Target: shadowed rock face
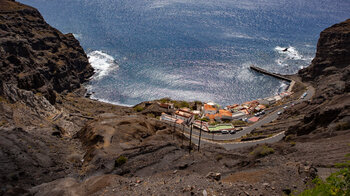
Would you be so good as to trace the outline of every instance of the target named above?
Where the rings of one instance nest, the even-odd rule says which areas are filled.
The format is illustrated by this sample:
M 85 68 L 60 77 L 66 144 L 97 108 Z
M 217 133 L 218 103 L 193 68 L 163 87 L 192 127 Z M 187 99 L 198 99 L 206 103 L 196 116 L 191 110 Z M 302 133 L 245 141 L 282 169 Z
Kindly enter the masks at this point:
M 55 103 L 55 91 L 60 93 L 66 90 L 69 91 L 76 89 L 93 74 L 93 69 L 89 63 L 87 57 L 79 43 L 72 34 L 63 34 L 46 23 L 39 12 L 35 9 L 16 2 L 5 0 L 0 0 L 0 80 L 2 81 L 0 85 L 0 94 L 4 95 L 3 85 L 14 85 L 21 89 L 33 91 L 35 93 L 40 93 L 46 97 L 52 104 Z
M 308 134 L 316 130 L 321 131 L 327 131 L 330 133 L 341 130 L 345 130 L 350 128 L 350 94 L 349 96 L 350 88 L 350 18 L 342 23 L 336 24 L 322 31 L 317 46 L 317 51 L 316 56 L 313 60 L 311 65 L 307 68 L 299 71 L 302 80 L 312 83 L 316 90 L 315 95 L 303 110 L 305 115 L 304 119 L 301 123 L 294 127 L 289 128 L 288 133 L 292 134 L 303 135 Z
M 308 81 L 312 80 L 317 81 L 320 79 L 330 75 L 333 75 L 338 72 L 342 72 L 346 70 L 349 70 L 348 67 L 350 64 L 350 18 L 342 23 L 336 24 L 328 28 L 321 32 L 319 40 L 318 40 L 316 56 L 313 60 L 311 65 L 307 69 L 300 70 L 299 74 L 303 80 Z
M 145 109 L 136 115 L 132 109 L 103 103 L 79 97 L 80 93 L 56 94 L 55 92 L 71 91 L 80 86 L 93 72 L 82 49 L 72 35 L 64 35 L 45 23 L 40 14 L 34 9 L 9 0 L 0 0 L 0 177 L 0 195 L 124 195 L 175 195 L 203 195 L 205 190 L 209 195 L 227 194 L 232 195 L 282 195 L 282 191 L 301 190 L 306 187 L 307 181 L 315 177 L 315 169 L 312 164 L 325 167 L 342 161 L 349 148 L 348 143 L 350 132 L 346 129 L 349 118 L 349 93 L 348 83 L 349 73 L 347 45 L 341 42 L 348 43 L 348 20 L 327 30 L 330 34 L 322 32 L 317 55 L 311 66 L 300 73 L 304 80 L 312 80 L 318 90 L 312 102 L 298 105 L 303 121 L 296 127 L 288 131 L 293 134 L 303 135 L 318 129 L 335 130 L 334 126 L 338 124 L 341 130 L 330 140 L 322 137 L 297 143 L 293 145 L 283 142 L 270 146 L 276 152 L 263 157 L 253 153 L 258 147 L 227 151 L 218 146 L 206 145 L 201 146 L 201 152 L 193 151 L 188 155 L 188 140 L 183 141 L 179 132 L 173 133 L 174 129 L 156 120 L 144 116 L 148 114 L 158 114 L 169 111 L 154 105 L 141 105 Z M 223 179 L 219 182 L 205 176 L 209 173 L 221 173 Z M 56 105 L 51 105 L 40 93 L 53 103 L 57 94 Z

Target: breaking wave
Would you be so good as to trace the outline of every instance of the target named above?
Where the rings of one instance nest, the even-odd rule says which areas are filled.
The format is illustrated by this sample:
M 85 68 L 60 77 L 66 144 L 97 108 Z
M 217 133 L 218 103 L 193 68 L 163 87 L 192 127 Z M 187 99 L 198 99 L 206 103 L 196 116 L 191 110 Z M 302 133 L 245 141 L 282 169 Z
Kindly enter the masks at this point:
M 101 51 L 94 51 L 87 54 L 90 63 L 95 70 L 95 74 L 94 74 L 93 78 L 98 80 L 106 76 L 110 71 L 118 69 L 119 67 L 114 58 L 111 56 Z
M 277 52 L 279 55 L 275 61 L 275 63 L 281 67 L 287 67 L 287 71 L 289 69 L 290 72 L 294 72 L 305 67 L 306 66 L 311 62 L 312 58 L 313 57 L 305 56 L 301 55 L 298 50 L 294 47 L 291 46 L 285 47 L 276 46 L 274 50 L 277 51 Z

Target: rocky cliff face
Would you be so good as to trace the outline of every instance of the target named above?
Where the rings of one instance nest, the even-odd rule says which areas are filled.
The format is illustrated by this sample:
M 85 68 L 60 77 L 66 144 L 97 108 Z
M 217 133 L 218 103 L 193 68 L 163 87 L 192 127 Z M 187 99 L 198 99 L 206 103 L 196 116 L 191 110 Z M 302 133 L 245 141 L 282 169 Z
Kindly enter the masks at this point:
M 342 23 L 336 24 L 328 28 L 321 32 L 320 37 L 318 41 L 316 55 L 311 64 L 307 69 L 300 70 L 299 74 L 303 80 L 308 81 L 314 81 L 317 83 L 322 83 L 321 79 L 328 76 L 333 75 L 340 72 L 349 71 L 348 67 L 350 64 L 350 18 Z
M 291 127 L 288 132 L 293 134 L 304 135 L 316 131 L 333 133 L 337 131 L 345 130 L 350 128 L 350 63 L 350 18 L 342 23 L 336 24 L 322 31 L 317 46 L 317 51 L 316 56 L 313 60 L 311 65 L 308 68 L 298 71 L 303 81 L 310 82 L 315 87 L 316 91 L 312 101 L 308 103 L 304 103 L 304 108 L 302 113 L 305 113 L 305 117 L 301 123 L 295 127 Z
M 81 83 L 85 82 L 93 73 L 93 69 L 89 63 L 87 57 L 79 43 L 72 34 L 63 34 L 46 23 L 40 13 L 34 8 L 12 1 L 6 0 L 0 0 L 0 95 L 5 96 L 4 86 L 8 85 L 42 94 L 53 104 L 55 103 L 55 91 L 60 93 L 66 90 L 71 91 L 80 87 Z
M 225 150 L 218 146 L 204 145 L 198 153 L 196 150 L 189 152 L 188 146 L 189 142 L 171 127 L 153 118 L 144 117 L 148 114 L 159 114 L 161 110 L 151 105 L 141 112 L 137 113 L 130 108 L 103 103 L 85 98 L 75 93 L 58 93 L 73 90 L 79 87 L 93 72 L 81 47 L 71 34 L 65 36 L 47 24 L 36 9 L 8 0 L 0 0 L 0 195 L 113 195 L 117 194 L 136 195 L 175 195 L 224 195 L 280 195 L 304 189 L 310 179 L 315 177 L 315 170 L 313 164 L 327 168 L 337 162 L 341 162 L 349 148 L 349 105 L 349 20 L 325 30 L 321 35 L 316 57 L 311 66 L 299 73 L 304 81 L 312 82 L 317 89 L 316 94 L 311 102 L 305 102 L 292 108 L 301 117 L 289 116 L 297 123 L 302 119 L 299 125 L 289 129 L 289 134 L 306 135 L 311 132 L 340 130 L 331 138 L 316 138 L 294 143 L 281 142 L 264 148 L 276 149 L 273 154 L 253 153 L 262 146 L 229 151 Z M 283 131 L 287 125 L 282 122 Z M 222 173 L 217 175 L 212 172 Z

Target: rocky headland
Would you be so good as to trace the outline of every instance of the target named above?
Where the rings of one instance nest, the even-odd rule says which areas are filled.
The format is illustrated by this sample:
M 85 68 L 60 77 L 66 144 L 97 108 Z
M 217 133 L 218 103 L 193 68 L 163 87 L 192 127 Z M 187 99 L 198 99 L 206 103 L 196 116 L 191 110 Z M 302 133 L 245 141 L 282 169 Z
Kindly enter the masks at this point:
M 145 109 L 141 112 L 136 109 L 108 104 L 85 98 L 83 85 L 93 74 L 93 69 L 88 62 L 86 54 L 72 34 L 65 35 L 48 25 L 36 9 L 10 0 L 0 0 L 0 176 L 0 195 L 172 195 L 279 195 L 299 192 L 305 189 L 313 178 L 326 174 L 335 164 L 346 160 L 345 154 L 350 151 L 349 83 L 350 61 L 350 20 L 335 25 L 321 32 L 316 55 L 311 65 L 294 76 L 295 80 L 312 85 L 317 90 L 311 101 L 306 101 L 291 107 L 275 122 L 263 127 L 266 131 L 287 130 L 287 136 L 281 141 L 274 144 L 255 146 L 229 151 L 215 145 L 204 145 L 199 152 L 188 147 L 188 139 L 182 137 L 181 133 L 151 116 L 164 111 L 151 102 L 143 105 Z

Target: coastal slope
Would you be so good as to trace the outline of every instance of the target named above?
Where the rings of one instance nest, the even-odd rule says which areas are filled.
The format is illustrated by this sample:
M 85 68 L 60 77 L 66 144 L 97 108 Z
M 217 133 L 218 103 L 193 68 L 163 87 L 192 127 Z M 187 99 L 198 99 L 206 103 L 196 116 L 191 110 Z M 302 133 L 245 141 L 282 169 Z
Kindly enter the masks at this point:
M 350 129 L 350 41 L 350 19 L 328 28 L 321 32 L 317 47 L 316 55 L 310 66 L 299 71 L 299 75 L 304 82 L 309 82 L 315 87 L 316 91 L 312 101 L 303 104 L 304 110 L 298 110 L 305 115 L 302 122 L 296 126 L 290 128 L 288 132 L 290 134 L 304 135 L 313 132 L 328 135 L 336 134 L 336 131 L 342 131 Z
M 321 33 L 316 56 L 310 67 L 300 71 L 295 77 L 315 87 L 317 91 L 311 102 L 306 101 L 287 109 L 273 125 L 279 124 L 282 130 L 287 132 L 287 137 L 279 143 L 268 145 L 261 145 L 228 151 L 216 145 L 202 145 L 200 150 L 190 145 L 188 140 L 182 136 L 181 132 L 153 117 L 165 111 L 152 104 L 139 113 L 136 108 L 122 107 L 85 98 L 83 84 L 94 73 L 79 42 L 70 34 L 65 35 L 48 25 L 36 9 L 10 0 L 0 0 L 0 161 L 0 195 L 130 195 L 223 195 L 279 195 L 302 191 L 318 173 L 316 167 L 330 167 L 335 163 L 343 161 L 344 156 L 349 149 L 349 73 L 349 24 L 350 20 L 333 26 Z M 287 119 L 292 119 L 294 123 L 290 123 Z
M 36 9 L 13 1 L 1 0 L 0 3 L 0 77 L 0 95 L 5 96 L 11 100 L 11 93 L 7 89 L 11 86 L 41 94 L 50 101 L 51 105 L 55 103 L 56 97 L 55 92 L 60 93 L 64 91 L 71 91 L 78 88 L 93 74 L 93 70 L 84 51 L 72 34 L 63 34 L 54 28 L 47 24 L 41 15 Z

